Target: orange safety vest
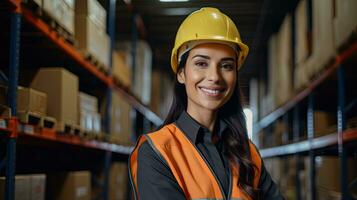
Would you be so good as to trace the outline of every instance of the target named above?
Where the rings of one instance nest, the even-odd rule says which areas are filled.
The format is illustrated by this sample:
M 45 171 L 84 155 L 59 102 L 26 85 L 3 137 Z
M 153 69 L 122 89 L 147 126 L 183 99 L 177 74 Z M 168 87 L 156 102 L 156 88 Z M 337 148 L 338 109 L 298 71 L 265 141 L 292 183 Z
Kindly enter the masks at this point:
M 149 143 L 159 155 L 162 158 L 166 161 L 183 192 L 185 193 L 186 199 L 194 199 L 198 200 L 211 199 L 227 199 L 224 195 L 223 190 L 220 185 L 212 170 L 207 163 L 204 158 L 196 148 L 180 129 L 173 123 L 165 126 L 160 130 L 140 137 L 136 146 L 130 156 L 130 172 L 132 184 L 135 189 L 135 199 L 140 199 L 137 187 L 137 160 L 139 148 L 147 139 Z M 229 199 L 234 200 L 246 200 L 251 199 L 243 190 L 237 186 L 239 176 L 238 167 L 231 165 L 230 169 L 231 169 L 230 195 Z M 250 142 L 250 149 L 252 161 L 254 162 L 258 169 L 255 174 L 254 181 L 254 187 L 257 189 L 261 172 L 261 158 L 253 144 Z

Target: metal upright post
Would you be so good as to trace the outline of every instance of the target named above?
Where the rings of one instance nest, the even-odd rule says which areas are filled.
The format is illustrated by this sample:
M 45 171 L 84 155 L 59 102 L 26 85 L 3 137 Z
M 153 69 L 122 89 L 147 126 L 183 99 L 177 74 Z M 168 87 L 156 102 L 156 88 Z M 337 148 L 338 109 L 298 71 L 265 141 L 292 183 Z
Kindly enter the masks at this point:
M 108 200 L 109 198 L 109 179 L 110 175 L 109 174 L 110 170 L 110 166 L 112 157 L 112 153 L 111 151 L 107 151 L 105 152 L 104 167 L 104 175 L 103 192 L 102 194 L 103 200 Z
M 347 154 L 343 141 L 343 132 L 346 126 L 345 117 L 345 75 L 343 65 L 338 68 L 338 93 L 337 120 L 338 142 L 338 152 L 340 159 L 340 173 L 341 175 L 340 180 L 342 196 L 342 200 L 346 200 L 350 198 L 348 194 L 348 181 L 347 179 L 348 175 L 347 158 Z
M 315 94 L 311 93 L 308 98 L 307 118 L 307 131 L 308 139 L 310 143 L 310 148 L 311 148 L 311 144 L 314 137 L 314 95 Z M 315 168 L 315 154 L 313 149 L 309 149 L 311 150 L 309 151 L 310 161 L 310 185 L 311 195 L 311 199 L 314 200 L 316 199 L 315 180 L 316 169 Z
M 135 90 L 136 86 L 135 75 L 136 77 L 136 68 L 137 68 L 136 64 L 137 50 L 138 30 L 136 21 L 138 16 L 138 14 L 134 12 L 132 14 L 132 19 L 131 46 L 132 66 L 132 84 L 133 82 L 132 90 Z M 135 114 L 133 115 L 134 125 L 134 132 L 136 137 L 140 134 L 142 133 L 143 120 L 143 116 L 139 111 L 135 110 Z
M 299 107 L 298 105 L 294 107 L 293 112 L 293 140 L 294 142 L 298 142 L 299 141 L 300 131 L 300 122 Z M 295 155 L 296 163 L 296 175 L 295 179 L 296 191 L 296 200 L 301 200 L 301 183 L 299 175 L 300 171 L 300 163 L 301 163 L 299 154 L 297 154 Z
M 116 0 L 108 0 L 108 5 L 109 9 L 108 16 L 108 33 L 110 37 L 110 41 L 109 62 L 109 73 L 111 76 L 112 72 L 112 64 L 113 66 L 112 54 L 114 49 L 115 43 L 115 16 L 116 4 Z M 109 180 L 110 174 L 109 174 L 111 162 L 112 154 L 110 151 L 107 151 L 105 155 L 104 170 L 104 176 L 103 191 L 103 200 L 105 200 L 109 199 Z M 111 128 L 110 130 L 111 120 L 111 114 L 110 114 L 112 102 L 112 87 L 108 87 L 107 89 L 106 100 L 106 106 L 105 127 L 106 133 L 110 134 Z
M 12 116 L 17 116 L 17 90 L 18 82 L 19 60 L 20 40 L 21 18 L 21 14 L 17 12 L 13 12 L 11 15 L 10 43 L 9 64 L 9 81 L 8 86 L 7 101 L 11 109 Z M 5 200 L 14 200 L 15 171 L 16 141 L 16 137 L 10 137 L 7 144 L 6 155 L 6 177 Z

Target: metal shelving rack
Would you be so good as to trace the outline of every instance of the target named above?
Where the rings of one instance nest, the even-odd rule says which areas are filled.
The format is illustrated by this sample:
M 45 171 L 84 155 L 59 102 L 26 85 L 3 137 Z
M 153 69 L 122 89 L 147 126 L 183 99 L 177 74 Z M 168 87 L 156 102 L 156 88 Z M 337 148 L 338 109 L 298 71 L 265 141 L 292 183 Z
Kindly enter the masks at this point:
M 332 148 L 336 149 L 335 153 L 340 159 L 340 170 L 341 200 L 350 199 L 348 192 L 347 148 L 356 148 L 357 136 L 357 129 L 346 129 L 345 103 L 346 91 L 346 83 L 345 64 L 350 58 L 354 64 L 357 53 L 357 42 L 353 42 L 349 47 L 336 56 L 332 63 L 318 76 L 310 82 L 308 86 L 294 96 L 286 103 L 258 121 L 254 126 L 253 130 L 254 134 L 262 134 L 261 131 L 268 130 L 272 124 L 281 118 L 283 119 L 289 115 L 289 112 L 293 113 L 295 119 L 292 123 L 293 143 L 280 146 L 266 148 L 260 149 L 261 155 L 264 159 L 268 158 L 294 156 L 298 158 L 302 155 L 307 155 L 310 159 L 310 174 L 309 172 L 311 196 L 313 200 L 317 199 L 316 193 L 315 182 L 316 171 L 315 168 L 315 156 L 319 155 L 319 151 L 327 150 Z M 336 108 L 337 132 L 319 137 L 315 137 L 314 128 L 314 113 L 316 104 L 315 95 L 321 85 L 328 81 L 332 76 L 336 76 L 337 81 Z M 299 123 L 299 106 L 303 101 L 307 102 L 306 118 L 307 130 L 307 138 L 303 139 L 299 137 L 300 132 Z M 296 190 L 296 199 L 301 199 L 301 184 L 297 175 L 295 184 Z M 296 164 L 296 174 L 299 175 L 300 166 L 298 162 Z M 348 146 L 348 144 L 353 144 Z
M 17 115 L 16 105 L 18 80 L 19 75 L 20 51 L 22 24 L 25 23 L 41 33 L 43 37 L 48 39 L 64 54 L 68 56 L 82 68 L 86 71 L 94 76 L 104 84 L 107 89 L 106 95 L 108 100 L 107 105 L 110 105 L 111 92 L 115 92 L 121 95 L 127 102 L 131 104 L 136 111 L 135 132 L 143 125 L 137 122 L 147 122 L 154 126 L 158 126 L 163 122 L 160 118 L 143 104 L 126 88 L 114 83 L 110 73 L 106 75 L 84 58 L 77 49 L 60 37 L 42 19 L 38 17 L 30 10 L 21 4 L 21 0 L 7 0 L 1 3 L 2 10 L 10 11 L 11 15 L 10 32 L 9 67 L 7 101 L 11 110 L 11 116 Z M 43 144 L 48 143 L 59 145 L 65 145 L 78 148 L 92 150 L 103 153 L 105 156 L 103 165 L 104 173 L 104 177 L 102 199 L 108 199 L 108 194 L 109 168 L 113 156 L 120 156 L 122 162 L 129 155 L 133 147 L 129 147 L 96 141 L 84 141 L 74 137 L 57 137 L 54 132 L 49 132 L 43 129 L 41 134 L 32 134 L 18 133 L 18 126 L 20 125 L 16 117 L 9 117 L 11 118 L 0 119 L 5 126 L 0 127 L 1 137 L 5 137 L 6 145 L 6 154 L 4 158 L 0 158 L 0 170 L 5 167 L 6 182 L 5 195 L 5 200 L 10 200 L 14 199 L 14 187 L 16 163 L 16 156 L 17 143 L 30 143 L 34 142 Z M 107 0 L 108 10 L 108 32 L 111 40 L 110 45 L 110 52 L 113 52 L 115 29 L 115 14 L 116 0 Z M 106 122 L 110 121 L 107 107 L 107 111 L 104 117 Z M 109 123 L 104 123 L 104 129 L 108 130 Z M 110 58 L 110 65 L 112 64 Z

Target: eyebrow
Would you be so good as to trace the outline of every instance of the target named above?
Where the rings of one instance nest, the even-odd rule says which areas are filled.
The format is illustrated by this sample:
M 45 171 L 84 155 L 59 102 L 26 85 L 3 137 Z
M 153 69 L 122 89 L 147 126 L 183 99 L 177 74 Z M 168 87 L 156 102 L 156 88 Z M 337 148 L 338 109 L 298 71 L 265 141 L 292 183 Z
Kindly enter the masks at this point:
M 196 57 L 202 57 L 200 58 L 210 59 L 210 57 L 205 55 L 201 55 L 200 54 L 193 56 L 192 59 Z M 222 58 L 221 61 L 235 61 L 235 59 L 231 57 L 224 57 L 226 58 Z
M 201 57 L 206 59 L 210 59 L 210 57 L 205 55 L 201 55 L 200 54 L 193 56 L 192 59 L 196 57 Z

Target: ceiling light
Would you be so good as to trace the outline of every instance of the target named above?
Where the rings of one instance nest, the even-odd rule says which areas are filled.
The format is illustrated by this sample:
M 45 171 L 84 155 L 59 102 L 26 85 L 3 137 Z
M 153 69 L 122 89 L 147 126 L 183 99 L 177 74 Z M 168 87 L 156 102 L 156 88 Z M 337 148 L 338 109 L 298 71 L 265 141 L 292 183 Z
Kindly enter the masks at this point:
M 190 0 L 158 0 L 161 2 L 187 2 Z

